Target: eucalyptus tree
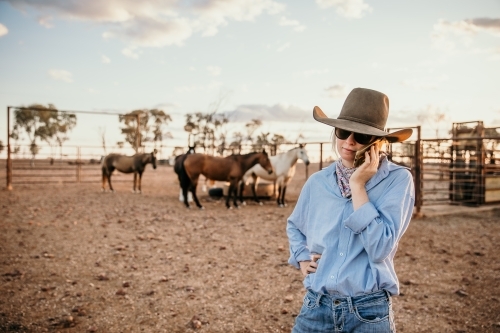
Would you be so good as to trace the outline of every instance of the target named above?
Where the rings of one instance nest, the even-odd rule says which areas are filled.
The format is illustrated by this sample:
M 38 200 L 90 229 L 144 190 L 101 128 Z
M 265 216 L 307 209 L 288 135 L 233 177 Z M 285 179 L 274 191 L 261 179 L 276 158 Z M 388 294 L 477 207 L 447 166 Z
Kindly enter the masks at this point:
M 23 139 L 23 134 L 27 135 L 29 142 L 29 147 L 32 157 L 32 165 L 36 156 L 40 150 L 37 140 L 46 141 L 50 146 L 55 141 L 60 147 L 62 157 L 62 145 L 68 138 L 68 134 L 76 125 L 76 115 L 72 113 L 60 111 L 52 104 L 45 106 L 41 104 L 33 104 L 27 107 L 19 107 L 14 110 L 14 124 L 11 136 L 16 142 Z
M 125 137 L 125 142 L 129 143 L 137 154 L 137 152 L 144 142 L 154 142 L 155 147 L 158 142 L 162 142 L 164 138 L 163 129 L 172 120 L 171 116 L 167 114 L 163 111 L 158 109 L 138 109 L 123 115 L 119 115 L 119 121 L 123 123 L 125 127 L 121 127 L 121 132 Z

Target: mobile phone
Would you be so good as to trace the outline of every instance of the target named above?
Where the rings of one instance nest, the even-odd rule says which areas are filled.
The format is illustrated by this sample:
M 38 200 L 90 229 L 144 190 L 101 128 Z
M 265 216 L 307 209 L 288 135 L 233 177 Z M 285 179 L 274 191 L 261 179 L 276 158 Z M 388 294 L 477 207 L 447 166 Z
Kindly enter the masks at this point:
M 387 141 L 383 138 L 379 138 L 370 144 L 356 152 L 356 154 L 354 160 L 354 167 L 358 167 L 365 162 L 365 152 L 370 150 L 372 145 L 376 145 L 380 148 Z

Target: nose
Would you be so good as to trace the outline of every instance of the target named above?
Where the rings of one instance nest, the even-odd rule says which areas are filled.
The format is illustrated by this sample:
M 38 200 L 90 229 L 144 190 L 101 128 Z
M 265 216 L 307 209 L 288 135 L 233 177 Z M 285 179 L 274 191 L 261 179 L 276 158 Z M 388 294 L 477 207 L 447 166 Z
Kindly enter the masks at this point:
M 268 170 L 268 174 L 272 174 L 273 173 L 273 169 L 271 168 L 269 169 Z
M 309 160 L 306 160 L 305 163 L 307 167 L 310 163 Z
M 357 143 L 354 138 L 354 133 L 351 132 L 351 133 L 347 139 L 346 140 L 349 144 L 354 145 Z

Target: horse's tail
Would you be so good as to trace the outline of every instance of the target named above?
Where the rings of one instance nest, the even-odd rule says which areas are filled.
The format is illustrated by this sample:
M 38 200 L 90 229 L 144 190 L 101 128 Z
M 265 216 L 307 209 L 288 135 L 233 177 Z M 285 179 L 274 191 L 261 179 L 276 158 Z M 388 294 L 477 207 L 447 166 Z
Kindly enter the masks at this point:
M 179 176 L 178 177 L 180 183 L 180 187 L 183 188 L 189 185 L 190 180 L 188 175 L 184 167 L 184 162 L 187 157 L 190 154 L 182 154 L 184 155 L 180 155 L 175 158 L 174 169 L 175 173 Z

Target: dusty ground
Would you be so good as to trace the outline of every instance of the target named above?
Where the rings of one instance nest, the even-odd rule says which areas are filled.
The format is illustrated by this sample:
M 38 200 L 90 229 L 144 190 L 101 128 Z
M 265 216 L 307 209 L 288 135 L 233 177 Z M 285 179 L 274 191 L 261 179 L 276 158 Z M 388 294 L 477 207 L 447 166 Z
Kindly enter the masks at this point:
M 287 264 L 288 254 L 285 226 L 304 180 L 303 165 L 299 165 L 298 172 L 288 191 L 289 207 L 279 209 L 272 200 L 261 206 L 250 204 L 238 210 L 227 210 L 222 201 L 215 201 L 199 190 L 205 210 L 187 209 L 178 201 L 178 187 L 171 167 L 160 166 L 154 171 L 149 166 L 144 175 L 142 195 L 130 193 L 132 175 L 122 175 L 131 182 L 115 183 L 116 193 L 100 193 L 100 184 L 16 186 L 12 192 L 0 191 L 0 332 L 289 332 L 302 303 L 303 291 L 301 273 Z M 399 247 L 396 264 L 401 284 L 402 295 L 393 299 L 398 332 L 500 332 L 500 214 L 498 210 L 479 214 L 457 215 L 418 219 L 413 220 Z

